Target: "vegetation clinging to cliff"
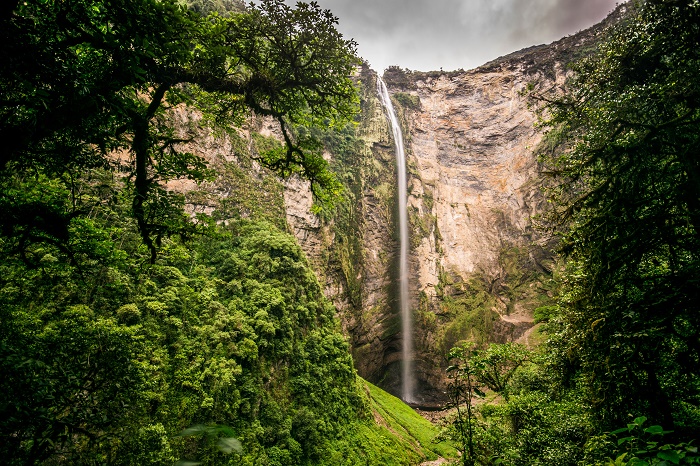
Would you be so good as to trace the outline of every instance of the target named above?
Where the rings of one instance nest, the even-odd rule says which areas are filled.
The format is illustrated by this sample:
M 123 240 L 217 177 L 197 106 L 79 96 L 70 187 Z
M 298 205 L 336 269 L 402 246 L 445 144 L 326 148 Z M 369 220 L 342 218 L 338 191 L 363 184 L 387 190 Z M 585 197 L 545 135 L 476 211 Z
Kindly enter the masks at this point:
M 3 452 L 13 465 L 40 462 L 58 455 L 76 463 L 103 462 L 138 464 L 171 462 L 183 456 L 224 460 L 222 454 L 206 447 L 207 439 L 175 437 L 178 432 L 196 423 L 228 424 L 243 444 L 243 464 L 274 458 L 279 464 L 302 463 L 323 454 L 325 441 L 363 413 L 364 407 L 355 388 L 355 376 L 346 343 L 338 331 L 333 309 L 326 301 L 295 240 L 267 224 L 235 223 L 226 231 L 214 229 L 189 247 L 174 241 L 164 241 L 159 261 L 153 266 L 142 265 L 148 254 L 133 226 L 119 215 L 129 206 L 106 174 L 98 172 L 80 181 L 82 194 L 100 201 L 117 194 L 121 201 L 70 222 L 70 245 L 35 244 L 18 251 L 10 238 L 0 241 L 3 258 L 2 272 L 0 364 L 2 368 Z M 56 207 L 67 202 L 66 188 L 45 178 L 15 185 L 28 198 L 41 196 Z
M 700 295 L 697 288 L 700 281 L 700 170 L 698 154 L 700 143 L 699 67 L 700 5 L 692 1 L 649 1 L 628 3 L 629 14 L 612 29 L 595 54 L 573 65 L 574 74 L 559 96 L 541 95 L 543 123 L 548 130 L 541 160 L 555 184 L 547 189 L 552 209 L 548 216 L 552 230 L 561 234 L 562 266 L 554 270 L 561 287 L 557 305 L 540 306 L 538 314 L 547 340 L 510 378 L 508 396 L 480 404 L 474 417 L 473 455 L 463 456 L 463 464 L 642 465 L 699 464 L 697 434 L 700 429 Z M 477 384 L 489 385 L 473 366 L 484 361 L 472 353 L 458 357 L 460 367 L 470 367 Z
M 175 105 L 203 112 L 201 123 L 224 126 L 240 124 L 251 112 L 276 119 L 285 143 L 257 149 L 258 161 L 285 176 L 295 172 L 307 177 L 321 200 L 338 186 L 307 127 L 342 125 L 355 114 L 356 90 L 349 78 L 355 62 L 354 45 L 334 30 L 335 18 L 315 4 L 298 4 L 295 9 L 273 0 L 228 14 L 202 17 L 169 0 L 94 2 L 14 2 L 2 17 L 1 115 L 0 250 L 2 261 L 0 284 L 0 364 L 3 374 L 0 404 L 3 457 L 12 464 L 56 463 L 169 464 L 182 457 L 220 463 L 231 460 L 215 447 L 219 433 L 235 435 L 243 445 L 223 442 L 241 464 L 312 464 L 333 450 L 328 441 L 361 422 L 367 411 L 365 397 L 359 392 L 348 348 L 333 314 L 295 241 L 269 224 L 231 219 L 224 231 L 203 214 L 194 219 L 184 213 L 184 197 L 165 188 L 167 181 L 185 178 L 198 181 L 212 177 L 203 160 L 182 149 L 189 140 L 178 135 L 170 111 Z

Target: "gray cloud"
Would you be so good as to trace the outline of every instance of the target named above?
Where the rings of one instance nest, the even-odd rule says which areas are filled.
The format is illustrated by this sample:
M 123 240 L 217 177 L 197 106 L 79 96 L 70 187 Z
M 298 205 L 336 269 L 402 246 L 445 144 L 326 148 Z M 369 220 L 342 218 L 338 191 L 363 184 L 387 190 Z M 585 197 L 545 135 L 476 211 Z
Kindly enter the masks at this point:
M 550 42 L 590 26 L 604 18 L 619 0 L 317 0 L 321 6 L 331 10 L 339 19 L 338 29 L 348 38 L 354 38 L 358 43 L 358 51 L 375 69 L 381 70 L 391 65 L 422 71 L 444 69 L 473 68 L 495 58 L 528 46 Z

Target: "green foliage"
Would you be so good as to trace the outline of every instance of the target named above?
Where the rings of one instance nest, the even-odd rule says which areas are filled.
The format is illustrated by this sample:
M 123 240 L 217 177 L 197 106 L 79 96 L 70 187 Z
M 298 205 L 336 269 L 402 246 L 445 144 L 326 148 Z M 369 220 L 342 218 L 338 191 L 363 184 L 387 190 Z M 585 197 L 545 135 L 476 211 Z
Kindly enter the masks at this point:
M 242 0 L 187 0 L 186 3 L 188 8 L 204 16 L 214 13 L 221 15 L 243 12 L 246 6 Z
M 462 394 L 463 407 L 447 417 L 444 434 L 461 444 L 464 451 L 469 451 L 469 441 L 472 452 L 462 457 L 463 462 L 468 457 L 470 464 L 487 465 L 578 465 L 583 456 L 583 445 L 591 428 L 590 418 L 585 411 L 580 389 L 574 388 L 565 389 L 557 385 L 556 377 L 552 374 L 548 357 L 541 354 L 528 352 L 524 348 L 511 344 L 497 345 L 478 351 L 463 347 L 454 349 L 450 356 L 457 356 L 449 370 L 461 376 L 462 384 L 450 384 L 452 390 Z M 472 399 L 477 396 L 485 396 L 484 400 L 467 405 L 469 385 L 473 393 Z M 497 397 L 480 391 L 488 388 L 503 396 Z
M 700 346 L 697 339 L 700 326 L 698 283 L 700 279 L 700 170 L 698 154 L 700 128 L 698 48 L 700 5 L 693 1 L 651 1 L 630 3 L 628 16 L 608 34 L 597 54 L 574 65 L 575 77 L 566 85 L 565 94 L 548 105 L 545 126 L 550 129 L 548 149 L 542 158 L 557 181 L 549 190 L 554 228 L 562 231 L 562 252 L 569 258 L 561 305 L 562 314 L 550 328 L 555 332 L 559 367 L 571 377 L 583 374 L 589 399 L 603 429 L 612 429 L 630 416 L 645 416 L 686 436 L 698 431 Z
M 447 442 L 437 440 L 437 430 L 430 422 L 423 418 L 399 399 L 362 380 L 363 389 L 369 398 L 369 407 L 374 418 L 357 425 L 336 448 L 346 460 L 329 460 L 319 464 L 380 464 L 393 465 L 414 464 L 439 458 L 455 458 L 456 450 Z M 340 448 L 344 445 L 350 450 L 346 452 Z M 351 450 L 362 452 L 358 454 Z M 380 421 L 375 424 L 374 419 Z
M 475 442 L 475 432 L 478 427 L 475 411 L 474 399 L 486 397 L 481 389 L 475 375 L 475 370 L 470 359 L 472 351 L 469 344 L 451 348 L 448 357 L 451 364 L 446 370 L 450 382 L 448 386 L 449 403 L 448 408 L 455 408 L 455 416 L 446 435 L 454 441 L 461 454 L 461 463 L 465 466 L 475 466 L 479 458 Z
M 500 250 L 498 260 L 502 273 L 492 285 L 493 293 L 506 302 L 505 314 L 510 314 L 515 310 L 516 304 L 526 309 L 531 309 L 554 302 L 549 297 L 557 288 L 557 283 L 552 278 L 551 253 L 546 252 L 543 248 L 533 243 L 525 247 L 505 246 Z
M 212 438 L 216 440 L 216 446 L 218 450 L 224 453 L 234 453 L 232 452 L 242 453 L 242 446 L 240 441 L 234 437 L 233 438 L 234 433 L 231 428 L 226 426 L 212 425 L 208 426 L 202 425 L 195 425 L 182 431 L 178 436 L 182 437 L 195 436 L 204 436 Z
M 590 418 L 586 415 L 583 403 L 575 393 L 568 392 L 553 396 L 545 392 L 522 392 L 511 396 L 508 403 L 479 406 L 479 413 L 482 429 L 478 431 L 476 442 L 482 457 L 491 458 L 486 464 L 495 464 L 524 466 L 529 465 L 578 465 L 583 457 L 582 445 L 585 441 L 591 427 Z
M 509 387 L 509 382 L 519 367 L 525 363 L 529 357 L 529 352 L 522 345 L 510 343 L 504 344 L 491 344 L 484 350 L 475 350 L 468 359 L 474 375 L 476 379 L 490 389 L 501 395 L 508 401 Z
M 636 465 L 640 466 L 659 465 L 691 465 L 700 464 L 700 455 L 698 455 L 698 448 L 690 443 L 683 442 L 676 444 L 663 443 L 663 438 L 671 431 L 665 431 L 661 426 L 655 425 L 644 427 L 647 419 L 642 416 L 635 419 L 625 427 L 591 439 L 587 445 L 588 460 L 592 463 L 608 466 L 628 466 Z M 603 461 L 593 459 L 611 451 L 614 460 L 609 458 Z
M 95 202 L 91 215 L 69 221 L 66 241 L 55 246 L 45 241 L 17 248 L 17 236 L 3 237 L 0 288 L 0 390 L 0 435 L 8 440 L 0 448 L 10 464 L 52 464 L 58 460 L 76 463 L 151 464 L 219 464 L 229 462 L 252 465 L 363 464 L 371 457 L 379 464 L 410 464 L 424 458 L 454 455 L 447 444 L 431 446 L 433 427 L 401 402 L 375 388 L 358 384 L 346 342 L 339 332 L 334 310 L 326 300 L 296 241 L 267 222 L 233 221 L 226 230 L 211 226 L 209 235 L 187 244 L 165 239 L 156 265 L 145 265 L 148 255 L 132 222 L 119 215 L 129 202 L 97 172 L 75 184 L 78 191 Z M 55 182 L 40 178 L 31 189 L 16 190 L 27 196 L 69 198 Z M 372 412 L 378 413 L 386 427 L 377 424 Z M 64 208 L 57 200 L 56 212 Z
M 415 110 L 420 110 L 420 100 L 419 96 L 407 93 L 401 92 L 396 92 L 393 96 L 396 101 L 403 107 L 406 109 Z
M 396 408 L 376 388 L 371 402 L 359 385 L 332 306 L 327 302 L 296 241 L 261 216 L 284 228 L 280 183 L 271 182 L 267 172 L 254 179 L 246 171 L 254 160 L 282 176 L 297 174 L 309 180 L 320 207 L 339 194 L 340 186 L 322 155 L 324 147 L 335 146 L 348 161 L 358 142 L 347 124 L 356 111 L 356 89 L 350 78 L 355 66 L 354 45 L 335 30 L 336 18 L 315 3 L 290 6 L 279 0 L 268 0 L 241 9 L 239 1 L 191 2 L 189 11 L 173 0 L 46 1 L 13 2 L 1 22 L 0 137 L 4 148 L 0 157 L 0 371 L 0 452 L 8 464 L 234 464 L 251 465 L 366 464 L 368 456 L 383 464 L 402 464 L 453 453 L 448 446 L 420 447 L 431 438 L 431 427 L 406 407 Z M 228 135 L 240 164 L 223 170 L 242 197 L 220 207 L 212 218 L 184 214 L 185 197 L 165 189 L 168 182 L 180 179 L 211 180 L 213 173 L 201 159 L 183 149 L 197 131 L 175 127 L 180 111 L 202 113 L 201 124 Z M 238 130 L 251 117 L 267 116 L 278 123 L 284 143 L 257 135 L 242 151 Z M 358 241 L 349 235 L 339 260 L 349 264 L 361 255 Z M 369 408 L 384 409 L 383 418 L 402 434 L 376 425 Z M 249 208 L 261 190 L 269 196 L 270 207 Z M 358 220 L 350 202 L 342 215 L 348 225 Z M 348 178 L 352 197 L 360 193 Z M 203 197 L 201 193 L 189 193 L 189 201 Z
M 410 238 L 411 242 L 411 248 L 417 248 L 425 238 L 430 239 L 433 233 L 437 233 L 437 217 L 430 213 L 429 205 L 432 201 L 432 197 L 424 195 L 424 211 L 422 214 L 418 208 L 411 206 L 408 212 L 409 223 L 414 231 Z
M 0 73 L 1 113 L 0 140 L 5 148 L 0 156 L 0 167 L 4 178 L 41 173 L 50 177 L 72 177 L 89 168 L 112 166 L 128 174 L 132 205 L 129 213 L 137 222 L 139 232 L 153 263 L 161 240 L 174 233 L 190 233 L 191 225 L 181 217 L 181 199 L 163 189 L 166 182 L 180 177 L 202 182 L 210 174 L 202 159 L 181 149 L 182 139 L 175 132 L 167 109 L 178 105 L 203 110 L 206 122 L 224 127 L 239 126 L 251 111 L 277 120 L 284 138 L 285 148 L 264 154 L 259 161 L 286 176 L 297 172 L 311 180 L 313 192 L 323 201 L 336 195 L 338 186 L 319 150 L 319 144 L 304 127 L 344 125 L 356 112 L 356 91 L 349 77 L 355 64 L 354 43 L 346 40 L 335 30 L 336 18 L 316 4 L 299 3 L 294 9 L 277 0 L 267 0 L 244 9 L 231 8 L 231 14 L 203 16 L 170 0 L 118 0 L 114 2 L 15 2 L 11 14 L 2 17 L 1 56 L 5 65 Z M 200 11 L 218 10 L 202 4 Z M 7 229 L 14 226 L 9 216 Z
M 243 453 L 231 453 L 250 463 L 277 455 L 290 456 L 280 464 L 300 464 L 322 454 L 331 438 L 340 433 L 362 410 L 347 344 L 339 334 L 333 308 L 324 300 L 317 282 L 294 240 L 267 223 L 232 224 L 233 232 L 211 228 L 211 236 L 187 247 L 173 240 L 164 241 L 159 261 L 151 266 L 142 266 L 149 253 L 143 246 L 132 222 L 119 220 L 129 201 L 120 201 L 117 187 L 94 183 L 102 177 L 97 174 L 75 183 L 76 192 L 95 201 L 91 216 L 68 219 L 62 242 L 34 242 L 18 247 L 23 234 L 51 238 L 38 222 L 29 224 L 17 234 L 2 238 L 2 277 L 0 281 L 0 364 L 3 371 L 0 430 L 4 439 L 1 452 L 15 464 L 40 463 L 56 458 L 125 464 L 165 464 L 181 457 L 214 462 L 223 455 L 212 436 L 176 437 L 177 433 L 193 425 L 226 425 L 243 446 Z M 71 209 L 59 202 L 69 198 L 55 182 L 39 178 L 32 189 L 16 190 L 16 197 L 54 199 L 55 212 Z
M 433 300 L 423 299 L 416 320 L 417 324 L 423 326 L 422 332 L 433 335 L 439 353 L 446 354 L 453 347 L 469 340 L 484 349 L 491 341 L 504 341 L 504 326 L 500 324 L 499 312 L 509 314 L 517 310 L 532 310 L 552 305 L 559 286 L 558 278 L 553 272 L 551 255 L 535 244 L 526 247 L 503 246 L 499 255 L 500 272 L 498 276 L 489 280 L 481 274 L 476 273 L 465 279 L 445 271 L 440 272 L 438 284 L 435 288 L 436 296 Z
M 247 147 L 236 151 L 237 162 L 223 162 L 220 167 L 215 182 L 215 191 L 221 191 L 234 194 L 230 196 L 213 199 L 211 191 L 201 192 L 205 198 L 203 202 L 198 202 L 197 193 L 188 193 L 188 202 L 206 205 L 212 201 L 217 206 L 211 217 L 218 222 L 225 222 L 249 218 L 267 221 L 282 229 L 286 228 L 283 186 L 278 177 L 268 170 L 262 169 L 257 175 L 252 168 L 252 160 L 248 154 Z
M 485 345 L 492 333 L 493 324 L 499 317 L 493 309 L 496 299 L 487 291 L 485 282 L 476 277 L 465 283 L 461 282 L 453 283 L 449 276 L 443 272 L 438 288 L 442 293 L 441 300 L 437 311 L 438 321 L 436 332 L 436 338 L 442 353 L 447 353 L 453 347 L 464 341 L 471 341 L 479 345 Z
M 542 114 L 548 131 L 540 148 L 547 173 L 554 176 L 548 191 L 552 205 L 550 228 L 561 237 L 561 249 L 567 260 L 560 275 L 537 257 L 532 268 L 523 269 L 524 248 L 505 248 L 499 257 L 504 276 L 482 288 L 503 297 L 509 311 L 515 302 L 531 304 L 548 340 L 536 353 L 524 357 L 498 345 L 475 354 L 464 349 L 450 370 L 462 383 L 450 387 L 466 401 L 450 420 L 446 429 L 464 452 L 460 461 L 466 464 L 537 465 L 642 464 L 693 464 L 697 461 L 692 439 L 698 432 L 700 347 L 698 343 L 698 220 L 700 201 L 697 154 L 699 128 L 698 81 L 699 3 L 688 1 L 648 1 L 629 4 L 629 15 L 607 35 L 597 54 L 574 65 L 575 76 L 566 85 L 565 94 L 554 99 L 549 95 Z M 465 322 L 462 305 L 479 293 L 459 294 L 468 287 L 443 276 L 437 289 L 445 313 L 437 318 Z M 491 396 L 471 410 L 471 398 L 478 388 L 489 385 L 504 396 Z M 468 325 L 446 327 L 454 343 L 469 336 Z M 626 428 L 608 435 L 600 432 L 622 424 L 630 415 L 638 418 Z M 644 414 L 655 423 L 673 428 L 667 434 L 657 425 L 646 427 Z M 487 305 L 484 300 L 463 307 L 476 310 Z M 554 303 L 557 282 L 564 288 Z
M 541 306 L 535 309 L 534 313 L 534 317 L 535 323 L 549 322 L 550 320 L 558 315 L 559 310 L 558 306 L 554 305 L 548 306 Z
M 322 141 L 325 150 L 332 154 L 330 166 L 342 185 L 342 195 L 332 211 L 327 210 L 323 213 L 323 217 L 326 221 L 332 216 L 333 220 L 332 225 L 334 235 L 332 247 L 328 245 L 329 253 L 328 260 L 330 264 L 337 265 L 342 272 L 342 278 L 346 283 L 347 296 L 352 304 L 358 308 L 362 306 L 362 282 L 356 271 L 362 269 L 363 257 L 362 237 L 359 233 L 362 227 L 363 218 L 360 209 L 362 199 L 364 195 L 364 163 L 362 141 L 357 137 L 355 127 L 350 124 L 344 127 L 319 133 L 316 137 Z

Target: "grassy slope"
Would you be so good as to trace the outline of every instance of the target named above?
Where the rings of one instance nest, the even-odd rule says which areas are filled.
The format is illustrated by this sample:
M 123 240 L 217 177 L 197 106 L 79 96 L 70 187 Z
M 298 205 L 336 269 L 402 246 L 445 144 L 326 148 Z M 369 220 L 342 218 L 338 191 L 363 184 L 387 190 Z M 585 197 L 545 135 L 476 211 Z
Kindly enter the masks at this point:
M 333 453 L 320 464 L 327 465 L 365 465 L 369 466 L 382 465 L 390 466 L 417 465 L 424 461 L 434 460 L 439 457 L 452 458 L 456 456 L 456 450 L 445 442 L 433 443 L 433 439 L 438 433 L 437 428 L 400 400 L 362 379 L 361 386 L 367 396 L 373 418 L 357 423 L 348 429 L 347 434 L 333 443 Z

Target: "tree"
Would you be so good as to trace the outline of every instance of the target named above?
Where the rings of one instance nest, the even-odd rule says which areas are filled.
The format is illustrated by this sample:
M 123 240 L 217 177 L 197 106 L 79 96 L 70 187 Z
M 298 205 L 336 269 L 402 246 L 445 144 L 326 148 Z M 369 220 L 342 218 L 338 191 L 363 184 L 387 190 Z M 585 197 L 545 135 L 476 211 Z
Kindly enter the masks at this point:
M 10 465 L 41 464 L 172 464 L 179 458 L 197 458 L 206 464 L 222 464 L 231 461 L 247 464 L 268 463 L 277 453 L 291 458 L 280 464 L 316 464 L 328 445 L 364 412 L 347 343 L 338 330 L 334 308 L 323 296 L 321 288 L 294 237 L 265 222 L 243 221 L 216 228 L 204 238 L 183 244 L 174 238 L 165 241 L 156 264 L 142 267 L 134 248 L 140 242 L 132 224 L 119 225 L 112 214 L 102 212 L 93 219 L 81 219 L 74 264 L 61 260 L 61 252 L 46 245 L 31 247 L 29 263 L 6 251 L 4 238 L 0 239 L 0 389 L 0 453 Z M 233 436 L 244 444 L 243 458 L 227 458 L 226 451 L 236 450 Z M 220 426 L 229 426 L 235 433 L 221 431 Z
M 203 16 L 179 6 L 175 0 L 31 1 L 15 3 L 10 14 L 2 17 L 0 55 L 3 65 L 0 75 L 0 170 L 5 178 L 43 173 L 51 177 L 75 177 L 88 168 L 115 166 L 114 152 L 128 153 L 127 169 L 132 191 L 132 214 L 154 262 L 157 243 L 165 236 L 191 227 L 179 214 L 179 206 L 162 185 L 170 179 L 185 177 L 201 181 L 207 174 L 203 160 L 180 150 L 166 110 L 180 104 L 204 111 L 212 121 L 226 128 L 242 122 L 251 112 L 276 119 L 285 140 L 285 149 L 262 155 L 260 162 L 285 175 L 297 172 L 308 178 L 315 195 L 325 199 L 339 188 L 320 153 L 320 144 L 297 127 L 343 124 L 355 114 L 356 92 L 350 78 L 356 62 L 354 44 L 335 31 L 336 17 L 314 3 L 291 8 L 279 0 L 264 0 L 259 6 L 226 15 Z M 17 233 L 52 221 L 62 232 L 69 220 L 44 205 L 25 210 L 22 204 L 13 206 L 16 212 L 31 212 L 3 219 L 3 230 Z M 11 203 L 3 193 L 3 204 Z
M 596 54 L 574 65 L 575 77 L 566 84 L 563 96 L 550 101 L 543 111 L 551 147 L 559 148 L 543 155 L 543 160 L 559 182 L 549 189 L 554 224 L 563 228 L 561 251 L 569 258 L 558 340 L 561 367 L 578 368 L 586 378 L 590 398 L 603 428 L 614 428 L 626 422 L 628 414 L 649 416 L 655 423 L 692 432 L 700 421 L 700 312 L 700 72 L 700 5 L 696 2 L 650 0 L 630 3 L 628 14 L 610 32 Z
M 509 396 L 509 383 L 518 368 L 522 366 L 528 359 L 529 353 L 525 347 L 519 344 L 509 343 L 503 344 L 492 344 L 484 350 L 478 350 L 473 353 L 469 359 L 475 377 L 479 382 L 500 395 L 507 401 Z
M 486 396 L 478 387 L 473 367 L 470 360 L 471 349 L 468 342 L 460 346 L 453 347 L 448 354 L 448 358 L 452 363 L 446 370 L 448 377 L 451 381 L 448 385 L 449 407 L 455 408 L 456 416 L 450 426 L 457 444 L 457 449 L 461 452 L 462 464 L 466 466 L 475 466 L 477 459 L 475 448 L 475 430 L 477 422 L 473 401 L 478 397 Z

